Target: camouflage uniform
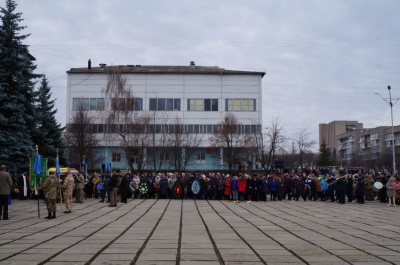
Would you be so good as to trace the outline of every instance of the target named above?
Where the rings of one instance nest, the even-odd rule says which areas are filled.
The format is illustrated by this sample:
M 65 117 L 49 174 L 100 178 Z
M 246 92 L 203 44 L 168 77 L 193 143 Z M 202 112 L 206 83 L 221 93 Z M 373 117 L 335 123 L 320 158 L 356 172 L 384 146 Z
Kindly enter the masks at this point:
M 72 209 L 72 196 L 74 188 L 74 178 L 72 174 L 68 174 L 65 178 L 62 187 L 63 191 L 63 195 L 65 203 L 66 209 L 65 213 L 70 213 Z
M 83 176 L 82 174 L 78 174 L 75 179 L 75 202 L 78 203 L 83 203 L 83 192 L 85 184 L 84 181 L 85 181 Z
M 49 215 L 48 215 L 47 219 L 56 218 L 56 206 L 57 194 L 58 196 L 60 190 L 60 186 L 61 186 L 59 181 L 56 177 L 55 175 L 49 175 L 46 179 L 41 188 L 44 192 L 44 194 L 46 201 L 46 206 L 48 210 Z M 52 217 L 51 215 L 52 212 Z
M 374 181 L 371 176 L 368 176 L 365 180 L 365 200 L 369 201 L 373 201 L 375 198 L 373 187 L 374 187 Z

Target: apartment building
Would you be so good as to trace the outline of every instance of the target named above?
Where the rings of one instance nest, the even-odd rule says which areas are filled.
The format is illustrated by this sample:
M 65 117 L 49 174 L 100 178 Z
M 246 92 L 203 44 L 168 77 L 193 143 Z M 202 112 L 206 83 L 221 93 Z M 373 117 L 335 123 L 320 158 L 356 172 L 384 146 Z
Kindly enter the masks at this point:
M 393 139 L 392 128 L 389 126 L 381 126 L 374 128 L 363 128 L 363 124 L 356 121 L 334 121 L 328 124 L 319 124 L 319 139 L 320 145 L 324 140 L 327 145 L 336 155 L 337 162 L 338 161 L 349 164 L 356 160 L 367 161 L 376 161 L 380 159 L 385 155 L 390 157 L 392 153 Z M 394 126 L 394 133 L 396 154 L 400 148 L 400 126 Z

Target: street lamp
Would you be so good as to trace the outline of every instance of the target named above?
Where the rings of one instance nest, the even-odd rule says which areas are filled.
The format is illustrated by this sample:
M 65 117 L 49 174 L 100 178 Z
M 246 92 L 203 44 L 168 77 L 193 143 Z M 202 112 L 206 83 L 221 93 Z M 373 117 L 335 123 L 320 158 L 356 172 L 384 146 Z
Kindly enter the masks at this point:
M 393 107 L 397 102 L 400 98 L 396 98 L 393 100 L 395 100 L 394 104 L 392 101 L 391 92 L 391 88 L 392 87 L 388 86 L 389 96 L 389 98 L 383 98 L 376 90 L 374 93 L 381 97 L 390 107 L 391 109 L 391 123 L 392 141 L 392 151 L 393 169 L 393 175 L 396 175 L 397 172 L 396 171 L 395 152 L 395 139 L 394 135 L 393 116 Z

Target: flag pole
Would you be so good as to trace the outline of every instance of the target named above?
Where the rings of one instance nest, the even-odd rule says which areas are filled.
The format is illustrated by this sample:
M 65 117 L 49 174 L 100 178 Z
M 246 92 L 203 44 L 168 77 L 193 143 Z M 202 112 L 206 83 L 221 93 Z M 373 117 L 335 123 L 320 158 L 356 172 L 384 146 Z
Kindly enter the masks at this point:
M 60 195 L 60 210 L 61 212 L 63 211 L 62 196 L 62 192 L 60 187 L 59 191 Z M 60 173 L 55 172 L 57 173 L 56 174 L 59 182 L 61 181 Z M 57 158 L 59 157 L 58 151 L 58 147 L 56 150 Z M 57 164 L 56 166 L 56 170 L 57 172 Z
M 38 217 L 40 220 L 40 207 L 39 194 L 38 185 L 39 179 L 39 175 L 36 171 L 36 184 L 35 182 L 36 186 L 37 199 L 38 207 Z M 40 147 L 36 144 L 35 146 L 36 150 L 36 156 L 38 156 L 38 147 Z

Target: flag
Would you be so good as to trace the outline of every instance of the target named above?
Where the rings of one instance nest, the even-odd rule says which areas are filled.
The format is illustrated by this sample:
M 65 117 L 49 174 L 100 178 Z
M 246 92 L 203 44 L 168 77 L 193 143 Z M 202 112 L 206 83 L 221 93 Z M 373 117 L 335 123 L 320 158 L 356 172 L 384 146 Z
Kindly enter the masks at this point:
M 59 158 L 57 155 L 56 160 L 56 177 L 59 178 L 60 176 L 61 169 L 60 171 L 60 169 Z

